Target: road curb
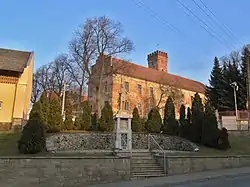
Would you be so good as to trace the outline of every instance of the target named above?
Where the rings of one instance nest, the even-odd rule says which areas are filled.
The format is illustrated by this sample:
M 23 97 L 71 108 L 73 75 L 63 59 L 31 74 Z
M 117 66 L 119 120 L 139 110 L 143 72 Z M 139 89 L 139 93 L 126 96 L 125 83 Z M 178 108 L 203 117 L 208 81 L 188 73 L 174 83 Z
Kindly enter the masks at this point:
M 201 183 L 206 182 L 210 180 L 214 180 L 224 178 L 236 178 L 240 176 L 241 177 L 247 176 L 250 175 L 250 170 L 249 172 L 243 173 L 228 174 L 219 176 L 210 176 L 204 177 L 197 179 L 189 180 L 174 182 L 167 182 L 163 184 L 155 185 L 147 185 L 143 187 L 172 187 L 177 185 L 181 185 L 191 183 L 197 182 L 195 183 Z

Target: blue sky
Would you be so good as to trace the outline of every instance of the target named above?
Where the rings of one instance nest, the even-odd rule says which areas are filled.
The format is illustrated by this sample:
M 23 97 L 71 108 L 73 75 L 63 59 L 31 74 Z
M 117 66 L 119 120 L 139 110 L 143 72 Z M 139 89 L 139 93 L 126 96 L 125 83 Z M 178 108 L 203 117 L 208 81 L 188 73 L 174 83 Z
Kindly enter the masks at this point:
M 237 37 L 237 41 L 233 40 L 216 27 L 212 25 L 219 38 L 224 38 L 229 45 L 222 44 L 217 40 L 212 37 L 200 26 L 200 22 L 186 15 L 177 0 L 143 0 L 144 4 L 159 15 L 159 20 L 143 9 L 138 7 L 134 2 L 135 0 L 64 0 L 39 0 L 41 1 L 27 0 L 20 1 L 14 0 L 2 0 L 0 8 L 0 47 L 34 51 L 35 53 L 35 68 L 52 61 L 59 53 L 64 53 L 68 51 L 68 43 L 72 36 L 73 31 L 78 25 L 83 24 L 86 18 L 105 15 L 114 20 L 120 21 L 124 29 L 124 35 L 130 38 L 135 43 L 135 51 L 125 56 L 125 58 L 142 65 L 147 65 L 146 56 L 150 53 L 157 49 L 168 52 L 169 58 L 169 72 L 207 83 L 212 66 L 214 56 L 222 56 L 230 52 L 231 48 L 236 49 L 240 48 L 242 44 L 246 44 L 250 43 L 250 25 L 248 20 L 250 16 L 250 1 L 246 0 L 231 1 L 225 0 L 202 0 L 216 15 L 220 22 L 227 25 Z M 208 19 L 191 0 L 182 0 L 198 17 L 209 24 Z M 166 22 L 170 23 L 183 33 L 183 35 L 178 34 L 166 26 Z

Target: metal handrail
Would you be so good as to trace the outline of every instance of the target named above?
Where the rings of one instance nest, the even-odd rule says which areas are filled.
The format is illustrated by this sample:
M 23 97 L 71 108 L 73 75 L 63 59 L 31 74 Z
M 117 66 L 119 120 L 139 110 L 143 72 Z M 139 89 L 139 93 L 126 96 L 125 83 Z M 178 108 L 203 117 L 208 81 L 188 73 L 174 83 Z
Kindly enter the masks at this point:
M 149 146 L 150 144 L 150 139 L 152 139 L 154 143 L 158 146 L 159 150 L 162 152 L 163 156 L 163 158 L 164 172 L 165 176 L 167 174 L 166 167 L 166 155 L 164 150 L 158 143 L 154 138 L 153 136 L 149 134 L 148 137 L 149 135 Z M 150 146 L 149 149 L 150 151 Z

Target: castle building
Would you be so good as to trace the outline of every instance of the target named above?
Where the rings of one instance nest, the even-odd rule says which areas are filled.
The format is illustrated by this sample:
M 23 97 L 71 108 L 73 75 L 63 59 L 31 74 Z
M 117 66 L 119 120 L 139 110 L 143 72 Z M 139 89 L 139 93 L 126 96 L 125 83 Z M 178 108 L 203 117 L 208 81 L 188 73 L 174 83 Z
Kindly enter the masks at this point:
M 168 53 L 157 50 L 147 56 L 148 63 L 148 67 L 143 66 L 119 59 L 106 56 L 102 56 L 97 60 L 96 64 L 92 66 L 92 73 L 88 85 L 89 90 L 88 91 L 89 101 L 92 107 L 93 112 L 98 111 L 97 102 L 101 103 L 101 109 L 104 105 L 104 102 L 107 101 L 111 104 L 114 114 L 118 113 L 125 114 L 132 114 L 134 107 L 138 108 L 141 117 L 146 117 L 151 108 L 158 106 L 160 110 L 160 113 L 163 118 L 164 112 L 164 106 L 169 95 L 171 95 L 174 101 L 177 116 L 178 118 L 180 105 L 183 104 L 187 107 L 191 107 L 192 99 L 195 93 L 198 93 L 204 102 L 205 96 L 205 85 L 199 82 L 176 75 L 170 74 L 168 71 Z M 100 61 L 105 61 L 105 65 L 102 70 Z M 98 89 L 100 89 L 100 95 L 97 94 Z M 103 71 L 103 76 L 100 77 L 101 71 Z
M 15 126 L 21 126 L 28 118 L 30 107 L 30 101 L 32 93 L 33 68 L 34 62 L 34 53 L 32 52 L 20 51 L 0 48 L 0 130 L 9 130 Z

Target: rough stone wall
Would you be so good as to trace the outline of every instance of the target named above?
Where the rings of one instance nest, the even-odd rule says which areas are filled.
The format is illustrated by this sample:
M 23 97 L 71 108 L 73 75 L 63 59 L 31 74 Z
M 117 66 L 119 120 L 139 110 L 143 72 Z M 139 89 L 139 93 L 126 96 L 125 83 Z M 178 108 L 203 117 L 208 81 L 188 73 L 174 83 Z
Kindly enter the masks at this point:
M 242 156 L 238 155 L 240 156 L 207 156 L 209 157 L 203 156 L 185 156 L 181 157 L 173 156 L 169 156 L 168 155 L 166 165 L 167 163 L 167 170 L 169 175 L 180 174 L 195 172 L 200 172 L 209 170 L 213 170 L 230 168 L 234 168 L 246 166 L 250 166 L 250 156 Z
M 146 117 L 147 117 L 149 110 L 150 106 L 150 102 L 154 102 L 156 104 L 159 102 L 162 91 L 161 92 L 162 86 L 160 84 L 130 77 L 123 75 L 118 74 L 113 77 L 112 99 L 112 107 L 115 114 L 118 110 L 118 107 L 119 93 L 121 90 L 121 85 L 128 81 L 129 85 L 129 90 L 128 92 L 124 91 L 122 92 L 121 101 L 122 104 L 122 101 L 129 101 L 129 109 L 126 113 L 131 114 L 134 108 L 139 106 L 140 103 L 142 108 L 141 115 L 141 116 Z M 181 90 L 184 96 L 183 100 L 185 100 L 183 104 L 187 107 L 191 107 L 191 96 L 194 96 L 195 92 L 190 91 L 186 90 Z M 159 107 L 162 108 L 159 113 L 163 116 L 165 103 L 167 99 L 167 96 L 165 96 L 160 103 Z M 154 101 L 150 101 L 150 87 L 152 87 L 154 91 Z M 140 95 L 138 89 L 138 84 L 142 86 L 142 92 Z M 180 107 L 176 107 L 176 112 L 177 116 L 176 116 L 178 119 L 179 108 Z M 205 96 L 201 93 L 200 95 L 203 101 Z
M 48 137 L 47 136 L 46 142 L 47 148 L 50 152 L 50 150 L 57 151 L 73 151 L 90 150 L 94 150 L 98 149 L 102 150 L 111 149 L 113 148 L 115 143 L 114 140 L 114 136 L 111 135 L 113 134 L 90 133 L 61 133 Z
M 72 187 L 83 186 L 91 184 L 113 182 L 127 180 L 129 180 L 130 174 L 130 163 L 129 159 L 125 158 L 80 158 L 82 157 L 74 158 L 63 158 L 58 157 L 54 158 L 0 158 L 0 187 L 15 186 L 23 186 L 27 187 L 40 186 L 63 186 Z
M 72 151 L 95 150 L 113 150 L 115 142 L 114 141 L 114 135 L 110 134 L 92 133 L 87 134 L 79 133 L 59 133 L 61 134 L 56 134 L 47 138 L 46 141 L 48 151 Z M 156 141 L 162 148 L 166 150 L 189 151 L 193 151 L 197 146 L 191 142 L 178 137 L 167 136 L 158 134 L 154 134 L 156 135 L 152 135 Z M 132 136 L 132 145 L 133 149 L 148 149 L 148 135 L 141 133 L 134 133 Z M 151 149 L 160 149 L 151 139 Z

